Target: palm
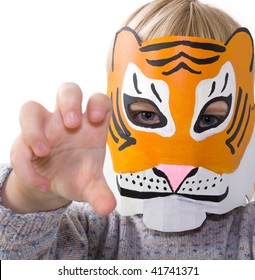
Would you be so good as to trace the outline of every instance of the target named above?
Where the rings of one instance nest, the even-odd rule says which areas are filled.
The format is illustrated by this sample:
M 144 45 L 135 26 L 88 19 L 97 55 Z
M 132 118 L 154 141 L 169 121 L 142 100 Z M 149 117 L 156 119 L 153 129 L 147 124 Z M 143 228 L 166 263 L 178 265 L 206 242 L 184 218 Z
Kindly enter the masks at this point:
M 45 127 L 45 132 L 51 146 L 51 151 L 49 155 L 43 158 L 34 157 L 33 162 L 35 170 L 40 174 L 46 176 L 51 182 L 51 190 L 55 193 L 70 200 L 85 201 L 87 200 L 88 192 L 92 192 L 95 188 L 99 188 L 105 181 L 103 174 L 103 167 L 105 152 L 106 141 L 108 125 L 107 121 L 95 125 L 91 124 L 85 116 L 83 116 L 82 123 L 80 127 L 74 130 L 70 130 L 65 127 L 59 113 L 50 114 L 50 115 Z

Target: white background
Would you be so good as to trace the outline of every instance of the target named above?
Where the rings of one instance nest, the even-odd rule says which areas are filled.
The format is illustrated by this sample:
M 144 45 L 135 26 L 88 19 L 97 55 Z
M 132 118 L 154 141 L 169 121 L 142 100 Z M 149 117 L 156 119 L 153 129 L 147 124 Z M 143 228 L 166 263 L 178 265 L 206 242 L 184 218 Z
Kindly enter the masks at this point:
M 95 1 L 75 0 L 0 0 L 0 162 L 8 162 L 10 148 L 19 131 L 19 125 L 18 116 L 21 105 L 28 100 L 35 100 L 46 106 L 49 110 L 53 110 L 55 101 L 55 95 L 58 88 L 61 83 L 70 81 L 78 83 L 82 89 L 86 100 L 89 95 L 95 92 L 105 92 L 106 86 L 106 59 L 108 48 L 115 33 L 119 28 L 126 17 L 135 9 L 148 2 L 147 0 L 99 0 Z M 202 2 L 209 3 L 225 10 L 235 17 L 240 23 L 249 28 L 255 38 L 255 8 L 251 5 L 252 1 L 248 0 L 233 1 L 229 0 L 202 0 Z M 106 163 L 106 175 L 110 184 L 114 186 L 114 181 L 109 154 L 107 154 Z

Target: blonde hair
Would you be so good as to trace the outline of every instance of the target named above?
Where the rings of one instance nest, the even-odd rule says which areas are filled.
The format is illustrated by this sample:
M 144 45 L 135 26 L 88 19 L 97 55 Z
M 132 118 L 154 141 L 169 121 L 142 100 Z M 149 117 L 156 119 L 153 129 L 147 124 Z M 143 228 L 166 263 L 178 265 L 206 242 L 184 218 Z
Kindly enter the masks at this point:
M 232 34 L 241 25 L 225 12 L 217 8 L 202 3 L 197 0 L 155 0 L 138 9 L 124 22 L 123 26 L 128 26 L 136 31 L 136 32 L 142 41 L 165 36 L 191 36 L 219 40 L 225 43 Z M 107 73 L 109 73 L 111 62 L 113 41 L 109 51 L 107 61 Z
M 225 42 L 240 25 L 230 16 L 226 13 L 219 9 L 202 3 L 196 0 L 155 0 L 140 8 L 131 15 L 124 24 L 124 25 L 132 28 L 138 34 L 142 41 L 158 37 L 169 36 L 192 36 L 219 40 L 220 41 Z
M 234 32 L 237 29 L 242 26 L 238 22 L 227 13 L 222 10 L 212 6 L 202 3 L 198 0 L 155 0 L 143 6 L 130 15 L 123 25 L 131 28 L 136 31 L 141 40 L 142 41 L 165 36 L 189 36 L 213 39 L 223 42 L 226 42 Z M 112 52 L 108 57 L 107 65 L 109 66 L 109 62 L 112 56 Z M 253 68 L 255 65 L 255 59 L 253 62 Z

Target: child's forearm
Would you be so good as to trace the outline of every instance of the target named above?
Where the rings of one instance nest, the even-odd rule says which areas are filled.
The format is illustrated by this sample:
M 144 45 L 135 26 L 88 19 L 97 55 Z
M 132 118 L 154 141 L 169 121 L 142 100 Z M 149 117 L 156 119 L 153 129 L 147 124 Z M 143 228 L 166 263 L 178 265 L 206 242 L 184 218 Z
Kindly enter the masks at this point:
M 17 212 L 28 212 L 26 207 L 29 202 L 24 200 L 22 202 L 18 200 L 18 197 L 11 192 L 14 190 L 10 188 L 10 193 L 9 190 L 9 183 L 11 183 L 13 175 L 9 176 L 11 169 L 8 165 L 1 165 L 0 168 L 0 222 L 0 259 L 46 259 L 55 258 L 50 254 L 55 254 L 52 250 L 56 241 L 56 234 L 63 214 L 66 210 L 66 208 L 62 208 L 55 211 L 45 212 L 40 212 L 32 214 L 16 214 L 3 206 L 3 199 L 6 202 L 7 197 L 3 198 L 2 195 L 6 196 L 6 191 L 8 188 L 8 195 L 12 194 L 11 200 L 15 205 L 15 209 L 20 210 Z M 34 203 L 34 210 L 37 210 Z M 31 211 L 31 204 L 30 209 Z

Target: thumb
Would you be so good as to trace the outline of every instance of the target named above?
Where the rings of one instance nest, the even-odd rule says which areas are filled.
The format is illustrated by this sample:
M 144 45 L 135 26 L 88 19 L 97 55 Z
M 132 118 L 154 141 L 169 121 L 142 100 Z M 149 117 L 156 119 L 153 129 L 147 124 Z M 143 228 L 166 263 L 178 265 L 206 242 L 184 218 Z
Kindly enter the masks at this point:
M 104 177 L 104 175 L 99 181 L 91 182 L 90 185 L 85 188 L 83 193 L 83 197 L 93 208 L 95 212 L 101 215 L 107 215 L 109 214 L 115 209 L 116 205 L 116 200 L 113 194 Z

